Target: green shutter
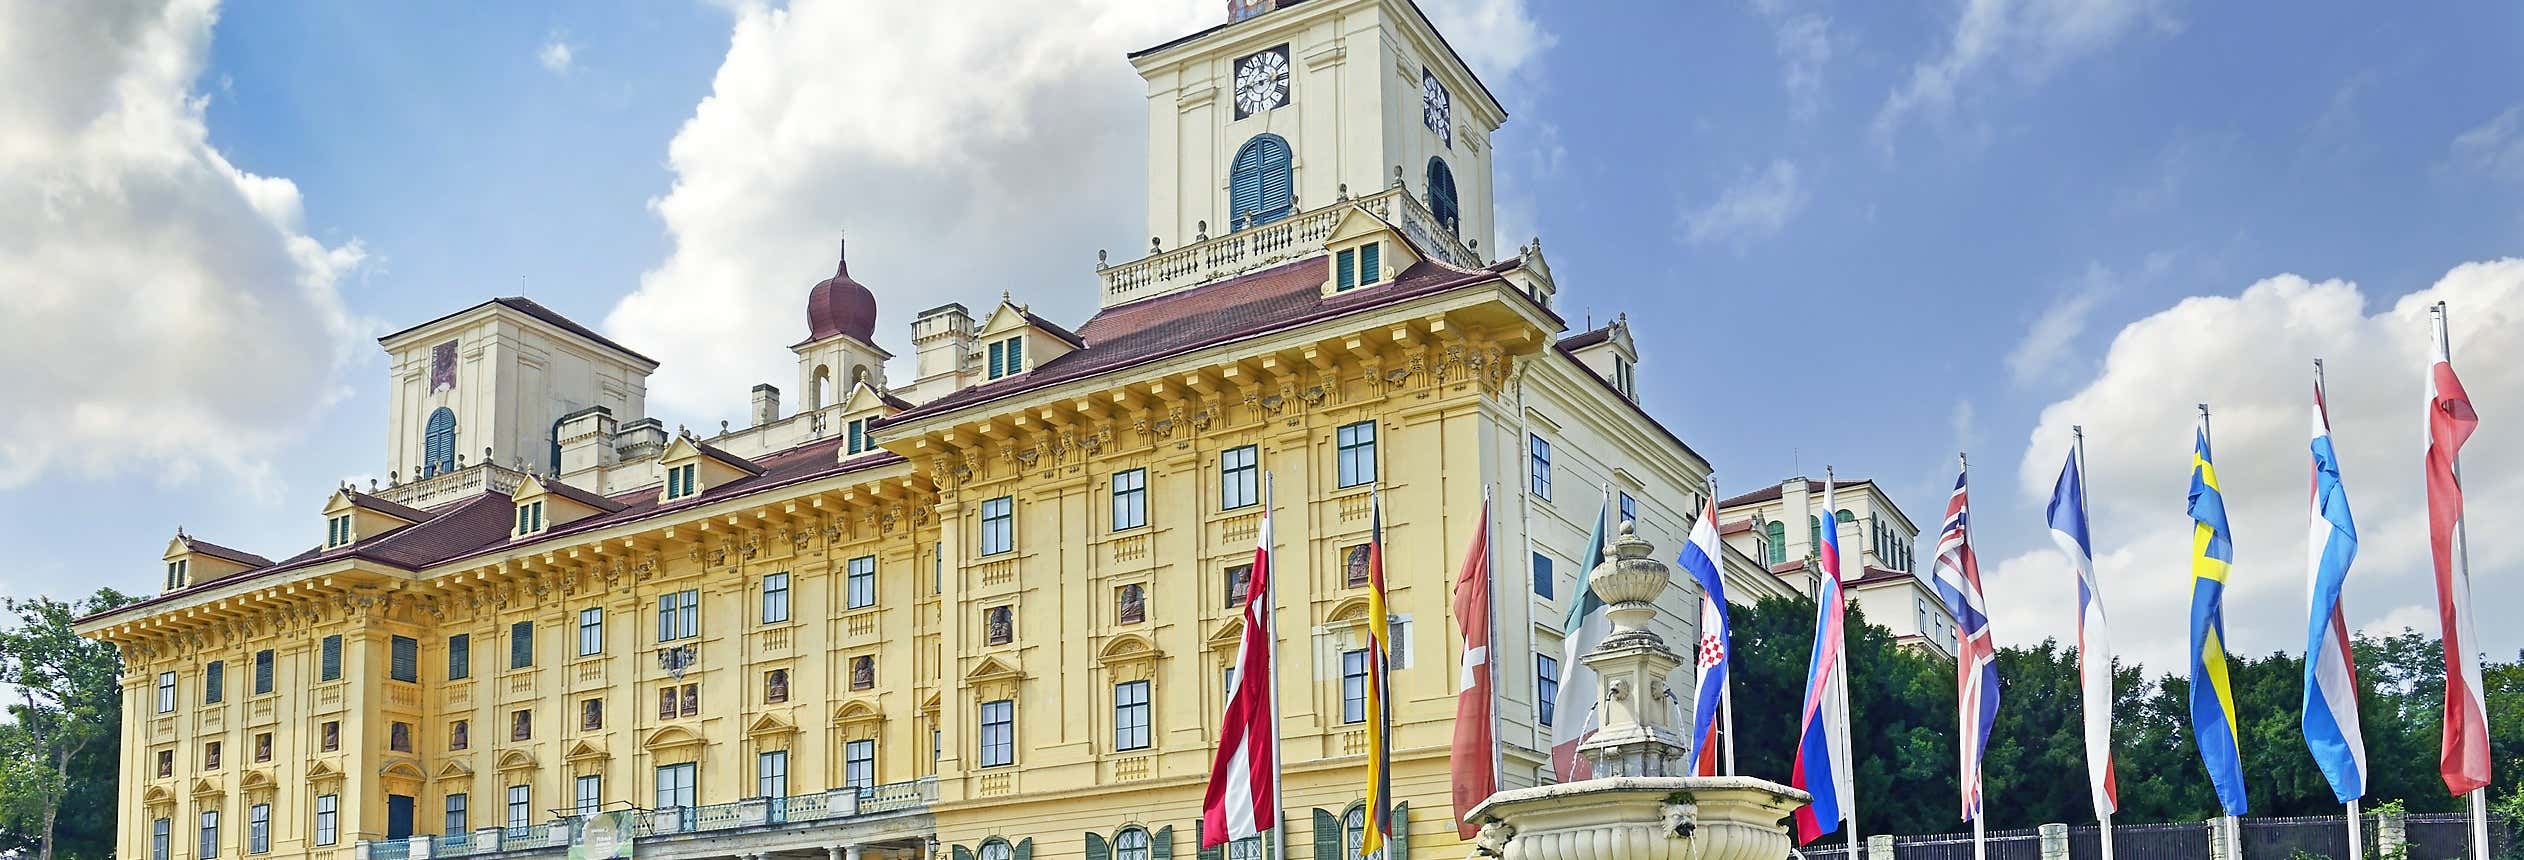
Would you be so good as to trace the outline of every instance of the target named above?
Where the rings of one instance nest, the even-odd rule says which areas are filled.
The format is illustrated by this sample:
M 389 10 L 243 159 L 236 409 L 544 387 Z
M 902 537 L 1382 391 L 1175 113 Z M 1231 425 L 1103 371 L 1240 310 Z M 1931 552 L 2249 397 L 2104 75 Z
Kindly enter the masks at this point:
M 1391 825 L 1392 837 L 1387 847 L 1385 860 L 1409 860 L 1409 802 L 1399 802 L 1393 806 Z
M 1030 860 L 1033 847 L 1033 840 L 1030 836 L 1016 843 L 1013 852 L 1013 860 Z
M 324 638 L 321 642 L 320 680 L 328 681 L 340 679 L 342 670 L 342 640 L 340 635 L 332 635 Z
M 1171 860 L 1174 840 L 1171 825 L 1157 830 L 1152 834 L 1151 843 L 1151 860 Z
M 953 845 L 950 852 L 951 860 L 975 860 L 975 855 L 973 849 L 962 845 Z
M 1023 371 L 1024 367 L 1023 359 L 1024 349 L 1024 342 L 1022 337 L 1009 339 L 1007 353 L 1007 372 L 1012 375 Z
M 1086 860 L 1111 860 L 1111 849 L 1105 838 L 1098 833 L 1090 831 L 1085 833 L 1085 854 Z
M 1380 245 L 1374 241 L 1363 245 L 1359 248 L 1360 272 L 1359 282 L 1363 285 L 1374 283 L 1380 280 Z
M 1342 857 L 1341 828 L 1338 817 L 1335 813 L 1317 807 L 1312 812 L 1313 860 L 1338 860 Z
M 996 379 L 1004 375 L 1005 362 L 1005 342 L 992 342 L 988 348 L 988 369 L 987 378 Z
M 1209 846 L 1203 845 L 1196 850 L 1196 860 L 1223 860 L 1223 846 Z M 1193 831 L 1196 835 L 1196 844 L 1207 841 L 1196 834 L 1202 833 L 1200 822 L 1196 821 Z
M 1355 251 L 1346 249 L 1336 253 L 1336 267 L 1335 292 L 1348 290 L 1356 284 Z

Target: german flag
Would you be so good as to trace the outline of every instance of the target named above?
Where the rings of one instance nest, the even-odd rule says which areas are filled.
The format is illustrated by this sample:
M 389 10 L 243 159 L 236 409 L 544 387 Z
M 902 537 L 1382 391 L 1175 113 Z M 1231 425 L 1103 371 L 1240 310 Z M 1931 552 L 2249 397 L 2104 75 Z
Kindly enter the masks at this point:
M 1392 648 L 1388 619 L 1381 519 L 1381 490 L 1371 498 L 1371 534 L 1368 546 L 1368 674 L 1366 703 L 1368 772 L 1365 807 L 1369 819 L 1361 844 L 1361 857 L 1377 858 L 1393 835 L 1393 801 L 1390 781 L 1390 707 L 1388 659 Z

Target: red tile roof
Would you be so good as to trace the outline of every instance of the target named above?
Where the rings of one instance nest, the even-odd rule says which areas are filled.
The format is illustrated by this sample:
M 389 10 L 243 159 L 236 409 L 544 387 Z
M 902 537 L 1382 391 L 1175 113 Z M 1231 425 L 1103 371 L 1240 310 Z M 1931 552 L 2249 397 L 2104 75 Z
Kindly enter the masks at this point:
M 706 443 L 697 438 L 690 439 L 697 452 L 752 475 L 761 475 L 764 471 L 762 467 L 747 459 L 733 454 Z
M 563 497 L 608 513 L 622 511 L 626 504 L 593 492 L 579 488 L 557 478 L 539 478 L 538 481 L 546 492 Z
M 1425 259 L 1404 270 L 1390 283 L 1325 297 L 1320 288 L 1329 275 L 1329 257 L 1318 255 L 1197 287 L 1103 309 L 1077 331 L 1083 347 L 1040 364 L 1031 371 L 953 392 L 884 421 L 879 426 L 937 415 L 1048 386 L 1204 348 L 1479 283 L 1499 280 L 1498 268 L 1469 270 Z
M 223 546 L 188 536 L 180 537 L 187 551 L 253 567 L 269 565 L 271 561 L 263 556 Z
M 1560 349 L 1571 352 L 1606 342 L 1610 339 L 1613 325 L 1609 323 L 1601 327 L 1562 339 L 1557 344 Z
M 396 517 L 412 523 L 418 523 L 430 519 L 429 513 L 356 490 L 344 490 L 350 502 L 355 506 Z

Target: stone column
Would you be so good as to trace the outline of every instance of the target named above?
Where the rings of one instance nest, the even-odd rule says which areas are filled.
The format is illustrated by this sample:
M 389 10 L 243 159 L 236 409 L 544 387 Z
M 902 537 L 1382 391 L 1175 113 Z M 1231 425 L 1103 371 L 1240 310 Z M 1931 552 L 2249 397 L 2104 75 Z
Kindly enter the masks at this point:
M 504 832 L 502 828 L 494 826 L 475 829 L 470 845 L 471 853 L 491 853 L 501 851 Z
M 844 848 L 837 845 L 835 846 L 826 846 L 827 856 L 827 860 L 844 860 Z
M 2226 838 L 2224 816 L 2206 818 L 2207 836 L 2210 842 L 2209 860 L 2237 860 L 2237 858 L 2229 857 L 2227 853 L 2228 844 Z
M 856 843 L 852 843 L 844 847 L 844 860 L 862 860 L 863 852 L 863 845 Z
M 2068 829 L 2064 823 L 2045 823 L 2038 828 L 2041 857 L 2045 860 L 2069 860 L 2070 855 Z
M 1894 838 L 1886 833 L 1867 836 L 1865 854 L 1867 860 L 1895 860 Z
M 2377 815 L 2377 856 L 2388 857 L 2398 856 L 2407 849 L 2407 825 L 2406 818 L 2403 814 L 2388 812 Z

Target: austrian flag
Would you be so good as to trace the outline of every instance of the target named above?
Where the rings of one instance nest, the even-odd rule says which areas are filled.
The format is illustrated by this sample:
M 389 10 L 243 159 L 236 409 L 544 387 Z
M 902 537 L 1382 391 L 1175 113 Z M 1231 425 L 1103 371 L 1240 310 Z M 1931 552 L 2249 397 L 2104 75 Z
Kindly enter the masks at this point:
M 1219 744 L 1202 806 L 1201 847 L 1210 848 L 1257 836 L 1276 825 L 1279 762 L 1275 695 L 1274 620 L 1271 580 L 1273 535 L 1267 489 L 1243 616 L 1243 630 L 1238 649 Z

